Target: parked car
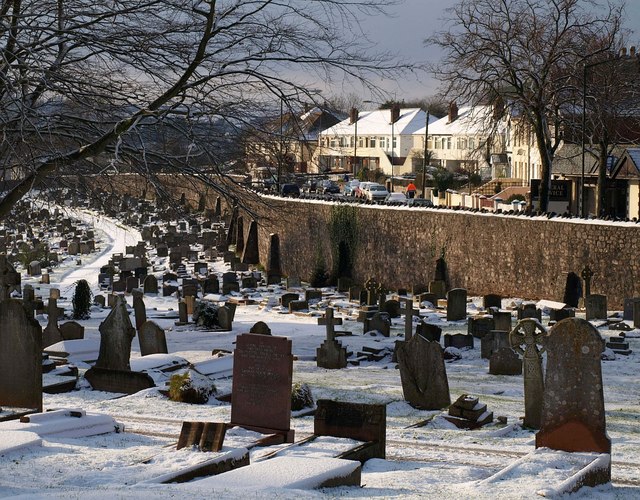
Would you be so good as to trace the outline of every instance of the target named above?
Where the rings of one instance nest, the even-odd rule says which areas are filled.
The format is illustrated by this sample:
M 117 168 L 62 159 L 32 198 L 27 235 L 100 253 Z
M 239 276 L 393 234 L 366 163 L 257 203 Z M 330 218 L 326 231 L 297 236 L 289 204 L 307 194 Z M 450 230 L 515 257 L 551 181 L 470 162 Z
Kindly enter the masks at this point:
M 434 206 L 431 200 L 428 199 L 418 198 L 407 199 L 407 204 L 408 206 L 421 207 L 432 207 Z
M 282 196 L 289 197 L 299 197 L 300 195 L 300 190 L 298 185 L 292 183 L 282 184 L 280 193 Z
M 302 192 L 309 193 L 315 193 L 317 190 L 317 181 L 312 179 L 308 179 L 310 180 L 305 181 L 302 187 Z
M 389 193 L 385 187 L 377 183 L 373 183 L 367 187 L 366 192 L 366 198 L 371 201 L 383 201 Z
M 373 184 L 372 182 L 368 182 L 364 181 L 366 182 L 360 182 L 358 186 L 356 187 L 356 191 L 355 196 L 358 198 L 366 198 L 366 191 L 367 187 L 371 184 Z
M 389 193 L 384 200 L 385 204 L 406 204 L 408 200 L 407 199 L 406 195 L 404 193 L 396 192 L 392 192 L 394 193 Z
M 343 192 L 344 196 L 350 196 L 355 197 L 357 189 L 360 183 L 360 181 L 356 179 L 355 179 L 348 182 L 344 185 L 344 189 Z
M 328 180 L 323 180 L 317 188 L 319 193 L 324 194 L 336 194 L 340 192 L 340 187 L 334 181 Z

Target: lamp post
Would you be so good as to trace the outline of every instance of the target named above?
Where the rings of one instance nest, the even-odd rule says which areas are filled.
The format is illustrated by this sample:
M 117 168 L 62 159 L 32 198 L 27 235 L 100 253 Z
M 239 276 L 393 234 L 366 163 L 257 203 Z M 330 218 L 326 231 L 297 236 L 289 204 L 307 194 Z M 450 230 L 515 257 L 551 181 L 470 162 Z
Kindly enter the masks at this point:
M 422 198 L 425 199 L 426 185 L 426 171 L 428 151 L 428 136 L 430 113 L 427 108 L 426 114 L 425 137 L 424 149 L 423 153 L 422 186 Z
M 282 159 L 283 152 L 284 148 L 283 125 L 283 99 L 280 99 L 280 139 L 277 169 L 277 180 L 276 184 L 277 188 L 277 193 L 280 194 L 281 181 Z

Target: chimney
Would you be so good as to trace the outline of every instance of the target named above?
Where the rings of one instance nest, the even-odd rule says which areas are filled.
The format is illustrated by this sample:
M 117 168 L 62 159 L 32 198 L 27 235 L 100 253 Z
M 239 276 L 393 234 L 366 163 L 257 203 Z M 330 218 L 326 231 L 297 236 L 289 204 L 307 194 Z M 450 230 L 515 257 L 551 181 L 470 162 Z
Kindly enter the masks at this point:
M 391 116 L 391 123 L 393 123 L 397 122 L 400 116 L 400 105 L 397 103 L 393 103 L 391 109 L 390 108 Z
M 458 109 L 457 105 L 455 101 L 451 101 L 449 105 L 448 118 L 448 123 L 452 123 L 454 121 L 458 118 Z
M 493 104 L 493 119 L 496 121 L 500 120 L 503 117 L 504 113 L 504 109 L 505 107 L 503 99 L 499 96 L 495 99 L 495 100 Z
M 631 46 L 630 49 L 630 55 L 631 57 L 635 57 L 636 55 L 636 48 L 635 46 Z
M 627 55 L 627 51 L 626 47 L 622 47 L 620 50 L 620 55 L 621 57 L 625 57 Z
M 350 124 L 353 124 L 358 121 L 359 114 L 358 110 L 354 107 L 352 107 L 350 111 Z

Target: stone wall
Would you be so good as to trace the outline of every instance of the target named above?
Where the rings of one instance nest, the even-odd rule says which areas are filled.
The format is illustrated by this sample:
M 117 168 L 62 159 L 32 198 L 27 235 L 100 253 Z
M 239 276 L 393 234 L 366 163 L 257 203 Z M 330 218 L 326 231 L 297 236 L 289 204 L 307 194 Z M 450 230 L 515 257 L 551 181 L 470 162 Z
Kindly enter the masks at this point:
M 606 223 L 495 215 L 436 209 L 404 209 L 392 207 L 358 206 L 355 211 L 358 234 L 353 277 L 360 283 L 372 276 L 392 289 L 424 285 L 433 279 L 436 259 L 443 254 L 447 263 L 450 287 L 464 287 L 473 295 L 496 293 L 504 296 L 562 301 L 568 271 L 579 274 L 587 264 L 594 272 L 591 291 L 608 295 L 610 308 L 622 309 L 623 298 L 640 295 L 640 225 L 632 223 Z M 260 260 L 266 265 L 269 233 L 278 233 L 280 237 L 283 273 L 307 278 L 311 275 L 317 255 L 321 254 L 330 269 L 332 265 L 332 244 L 329 238 L 332 210 L 340 210 L 337 204 L 295 200 L 285 201 L 274 199 L 256 212 L 267 214 L 260 229 Z

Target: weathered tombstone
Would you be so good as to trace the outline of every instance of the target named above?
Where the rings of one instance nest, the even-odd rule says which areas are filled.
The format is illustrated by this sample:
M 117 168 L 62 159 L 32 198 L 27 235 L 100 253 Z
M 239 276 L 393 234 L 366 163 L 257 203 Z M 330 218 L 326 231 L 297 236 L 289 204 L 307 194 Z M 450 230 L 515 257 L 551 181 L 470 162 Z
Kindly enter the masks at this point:
M 236 246 L 235 253 L 241 256 L 244 249 L 244 229 L 243 224 L 244 220 L 242 216 L 238 216 L 236 222 L 236 230 L 234 240 L 233 242 Z
M 535 318 L 541 321 L 541 315 L 542 311 L 536 308 L 536 304 L 532 303 L 522 303 L 517 309 L 517 319 L 521 320 L 529 318 Z
M 27 271 L 30 276 L 37 276 L 41 275 L 42 271 L 41 265 L 39 261 L 33 261 L 29 263 Z
M 258 432 L 284 434 L 286 442 L 293 442 L 294 432 L 290 426 L 291 404 L 291 391 L 293 364 L 293 357 L 291 351 L 291 340 L 283 337 L 247 334 L 237 336 L 234 354 L 231 414 L 231 423 Z
M 22 294 L 23 298 L 22 300 L 23 306 L 27 312 L 30 318 L 35 318 L 36 305 L 35 296 L 35 291 L 32 285 L 25 285 L 23 289 L 23 293 Z
M 377 331 L 385 337 L 390 337 L 390 332 L 391 322 L 389 317 L 387 313 L 376 312 L 370 320 L 365 320 L 364 324 L 365 326 L 365 333 L 372 331 Z
M 139 284 L 139 280 L 137 277 L 133 276 L 129 276 L 126 278 L 125 285 L 125 289 L 126 293 L 131 293 L 134 288 L 138 288 Z
M 494 322 L 494 326 L 495 330 L 505 331 L 510 332 L 512 328 L 512 316 L 510 311 L 493 311 L 492 315 Z
M 606 295 L 594 294 L 585 297 L 586 320 L 607 319 L 607 299 Z
M 404 339 L 407 343 L 411 338 L 413 334 L 413 318 L 415 313 L 416 315 L 419 311 L 413 309 L 413 299 L 403 299 L 405 320 L 405 326 Z
M 582 296 L 582 284 L 579 276 L 575 273 L 569 272 L 567 276 L 563 301 L 565 303 L 570 307 L 577 308 L 579 304 L 579 301 Z
M 146 313 L 146 307 L 143 298 L 144 296 L 143 291 L 137 288 L 132 290 L 133 298 L 133 306 L 135 318 L 135 322 L 136 330 L 139 331 L 143 323 L 147 320 Z
M 259 248 L 258 233 L 257 222 L 253 219 L 250 224 L 244 251 L 242 255 L 242 264 L 257 264 L 260 262 L 259 257 Z
M 57 321 L 59 313 L 59 309 L 57 305 L 57 298 L 50 296 L 47 307 L 48 317 L 47 325 L 42 334 L 42 343 L 43 349 L 63 340 L 58 325 Z M 50 292 L 53 292 L 53 288 Z
M 105 296 L 101 294 L 98 294 L 94 296 L 94 303 L 103 308 L 104 308 L 106 304 L 106 300 Z
M 218 312 L 218 324 L 221 330 L 226 331 L 232 331 L 232 324 L 233 320 L 232 313 L 231 309 L 226 305 L 219 307 Z
M 502 347 L 492 353 L 489 362 L 489 373 L 493 375 L 518 375 L 522 374 L 522 362 L 517 354 L 509 347 Z
M 542 355 L 545 350 L 543 343 L 547 333 L 540 323 L 532 319 L 526 319 L 519 322 L 510 334 L 509 340 L 512 348 L 522 356 L 524 380 L 524 392 L 525 412 L 524 425 L 529 428 L 540 429 L 542 405 L 544 393 L 544 377 L 542 365 Z
M 492 354 L 501 348 L 511 346 L 509 339 L 509 331 L 501 330 L 492 330 L 481 338 L 481 359 L 490 359 Z
M 347 351 L 335 337 L 335 332 L 333 312 L 333 308 L 327 307 L 325 314 L 326 338 L 323 343 L 316 351 L 317 366 L 321 368 L 330 369 L 339 369 L 347 367 Z
M 488 294 L 483 297 L 483 307 L 486 311 L 493 307 L 500 309 L 502 306 L 502 296 L 495 294 Z
M 589 266 L 585 266 L 581 274 L 581 276 L 584 282 L 584 290 L 585 298 L 591 295 L 591 281 L 594 275 L 594 273 Z
M 454 347 L 458 349 L 473 349 L 474 345 L 473 336 L 465 334 L 445 334 L 444 339 L 444 345 L 445 349 L 448 347 Z
M 0 254 L 0 301 L 10 298 L 11 291 L 19 290 L 21 282 L 21 276 L 15 269 L 7 259 L 5 254 Z
M 202 283 L 203 295 L 210 294 L 217 294 L 220 292 L 219 281 L 216 275 L 210 274 Z
M 131 343 L 136 331 L 131 323 L 124 298 L 117 296 L 114 306 L 105 320 L 100 324 L 99 329 L 101 336 L 99 355 L 95 365 L 96 367 L 114 370 L 130 370 L 129 358 L 130 360 Z
M 152 274 L 148 274 L 144 280 L 143 284 L 144 294 L 158 294 L 158 279 Z
M 322 299 L 322 290 L 312 289 L 307 288 L 309 289 L 305 289 L 305 299 L 307 302 L 314 301 L 318 301 Z
M 425 293 L 421 293 L 418 297 L 418 304 L 422 305 L 425 301 L 426 302 L 430 303 L 434 308 L 437 304 L 438 299 L 435 293 L 426 292 Z
M 444 299 L 446 296 L 446 285 L 445 281 L 440 280 L 436 280 L 429 283 L 429 292 L 435 295 L 436 299 Z
M 560 309 L 550 309 L 549 314 L 549 322 L 558 322 L 566 318 L 575 317 L 575 309 L 568 307 Z
M 179 326 L 188 324 L 188 311 L 186 302 L 184 300 L 180 300 L 178 304 L 178 310 L 179 316 L 178 323 L 177 323 Z
M 611 453 L 611 442 L 606 433 L 605 414 L 601 366 L 602 340 L 598 330 L 585 320 L 577 318 L 570 318 L 557 323 L 550 331 L 546 341 L 547 357 L 544 397 L 542 410 L 541 429 L 536 435 L 536 447 L 544 447 L 571 452 Z M 610 481 L 610 465 L 608 472 Z
M 470 317 L 468 321 L 468 331 L 467 333 L 477 338 L 481 339 L 488 333 L 492 330 L 495 330 L 495 323 L 493 317 L 487 316 L 483 316 L 481 317 Z
M 398 343 L 397 354 L 404 397 L 411 406 L 426 410 L 435 410 L 444 408 L 451 403 L 447 376 L 445 367 L 443 350 L 439 343 L 427 341 L 420 335 L 416 335 L 410 341 Z
M 281 283 L 282 275 L 280 257 L 280 243 L 278 234 L 271 233 L 269 239 L 269 250 L 267 262 L 267 285 Z
M 388 313 L 391 318 L 399 318 L 402 312 L 400 305 L 400 302 L 394 299 L 392 299 L 385 301 L 384 306 L 381 310 L 384 312 Z
M 144 356 L 152 354 L 167 354 L 168 352 L 165 333 L 164 329 L 151 320 L 147 320 L 139 327 L 139 343 L 141 356 Z
M 79 340 L 84 338 L 85 327 L 75 321 L 67 321 L 59 326 L 60 333 L 63 340 Z
M 349 459 L 364 461 L 371 458 L 378 458 L 385 459 L 386 453 L 386 404 L 368 404 L 341 402 L 319 399 L 317 403 L 317 408 L 314 418 L 314 436 L 332 436 L 351 439 L 373 444 L 362 451 L 360 456 L 350 456 Z
M 241 280 L 241 288 L 246 289 L 255 289 L 258 287 L 258 283 L 257 279 L 253 276 L 243 276 Z
M 286 289 L 299 288 L 303 287 L 302 286 L 302 285 L 300 277 L 296 276 L 288 276 L 286 279 Z
M 457 321 L 466 319 L 467 295 L 467 290 L 465 289 L 458 288 L 450 290 L 447 294 L 447 321 Z
M 260 321 L 257 321 L 251 328 L 249 332 L 250 333 L 254 334 L 267 335 L 271 335 L 271 330 L 269 326 L 264 322 Z
M 366 305 L 375 305 L 378 299 L 381 292 L 381 287 L 375 279 L 369 278 L 365 283 L 364 288 L 366 295 Z
M 289 302 L 289 311 L 290 313 L 308 310 L 309 306 L 308 302 L 305 300 L 294 300 Z
M 0 408 L 12 407 L 42 411 L 42 331 L 38 322 L 29 315 L 20 302 L 14 299 L 0 300 Z
M 439 326 L 427 323 L 421 322 L 416 329 L 416 334 L 422 336 L 426 340 L 439 343 L 440 341 L 442 330 Z

